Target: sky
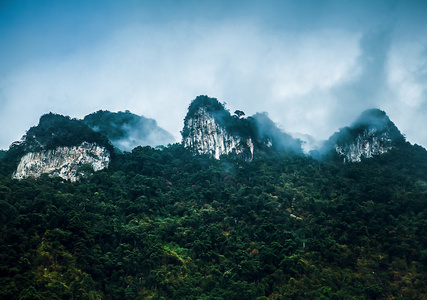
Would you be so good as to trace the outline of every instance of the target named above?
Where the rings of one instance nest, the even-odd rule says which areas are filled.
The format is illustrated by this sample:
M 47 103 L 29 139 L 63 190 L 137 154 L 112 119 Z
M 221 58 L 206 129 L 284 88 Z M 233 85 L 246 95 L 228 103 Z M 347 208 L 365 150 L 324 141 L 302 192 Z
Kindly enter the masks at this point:
M 320 140 L 328 138 L 341 127 L 348 126 L 366 109 L 377 108 L 383 109 L 410 142 L 427 148 L 427 1 L 419 0 L 352 1 L 342 0 L 256 1 L 164 0 L 160 1 L 126 0 L 120 1 L 64 0 L 0 0 L 0 128 L 0 149 L 7 149 L 11 143 L 21 138 L 30 127 L 36 125 L 41 115 L 52 112 L 79 118 L 98 110 L 125 111 L 155 119 L 159 126 L 170 132 L 179 141 L 185 115 L 190 102 L 199 95 L 215 97 L 233 112 L 238 109 L 249 115 L 265 111 L 285 132 L 311 135 Z

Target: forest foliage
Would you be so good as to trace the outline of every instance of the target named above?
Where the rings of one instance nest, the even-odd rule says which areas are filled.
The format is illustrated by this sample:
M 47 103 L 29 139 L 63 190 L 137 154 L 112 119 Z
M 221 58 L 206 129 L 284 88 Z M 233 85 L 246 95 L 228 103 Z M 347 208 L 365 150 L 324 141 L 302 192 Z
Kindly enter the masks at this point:
M 77 182 L 69 182 L 46 175 L 37 179 L 11 180 L 7 162 L 0 162 L 0 298 L 5 299 L 423 299 L 427 293 L 427 152 L 422 147 L 409 145 L 355 164 L 338 164 L 317 161 L 309 157 L 283 154 L 265 155 L 246 163 L 230 154 L 218 160 L 202 155 L 195 156 L 181 145 L 175 144 L 160 150 L 149 147 L 140 147 L 115 156 L 109 167 Z

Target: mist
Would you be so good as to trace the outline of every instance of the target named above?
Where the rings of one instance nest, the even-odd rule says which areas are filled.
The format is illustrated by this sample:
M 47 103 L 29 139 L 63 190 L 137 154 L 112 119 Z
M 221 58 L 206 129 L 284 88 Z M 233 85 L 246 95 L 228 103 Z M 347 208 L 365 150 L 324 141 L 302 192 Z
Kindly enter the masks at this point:
M 180 141 L 180 133 L 189 102 L 198 95 L 208 95 L 226 103 L 231 110 L 242 109 L 249 115 L 265 111 L 280 128 L 297 136 L 309 135 L 317 140 L 326 140 L 338 129 L 348 125 L 365 109 L 378 108 L 384 110 L 409 141 L 427 147 L 427 137 L 425 112 L 427 108 L 427 68 L 427 3 L 420 1 L 378 1 L 374 3 L 361 1 L 308 1 L 303 4 L 293 1 L 270 1 L 261 3 L 256 1 L 183 1 L 142 2 L 138 1 L 113 2 L 74 1 L 70 3 L 46 0 L 42 4 L 29 1 L 7 1 L 0 4 L 0 118 L 0 148 L 5 149 L 38 122 L 41 115 L 52 112 L 79 118 L 97 110 L 128 111 L 155 120 L 159 126 L 172 134 L 174 141 Z
M 174 137 L 168 132 L 158 126 L 155 120 L 133 114 L 129 111 L 121 112 L 113 112 L 101 110 L 88 115 L 83 120 L 83 122 L 94 130 L 103 134 L 111 141 L 114 146 L 123 151 L 129 151 L 138 146 L 149 146 L 153 147 L 160 146 L 166 146 L 174 142 Z
M 303 150 L 302 145 L 302 140 L 294 138 L 290 135 L 281 130 L 269 117 L 267 113 L 257 113 L 251 117 L 256 121 L 258 133 L 260 137 L 266 136 L 269 140 L 273 147 L 280 151 L 297 154 L 302 154 Z

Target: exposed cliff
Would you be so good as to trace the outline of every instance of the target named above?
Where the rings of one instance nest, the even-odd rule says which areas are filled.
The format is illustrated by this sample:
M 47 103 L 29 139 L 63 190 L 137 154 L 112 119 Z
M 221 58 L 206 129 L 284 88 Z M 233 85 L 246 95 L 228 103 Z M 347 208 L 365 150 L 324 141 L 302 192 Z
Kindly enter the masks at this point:
M 217 99 L 204 96 L 198 96 L 190 105 L 184 123 L 184 127 L 182 132 L 183 141 L 183 145 L 191 149 L 198 154 L 209 154 L 218 159 L 221 155 L 233 153 L 246 160 L 252 160 L 256 155 L 273 151 L 278 151 L 295 154 L 302 154 L 301 141 L 293 138 L 279 129 L 275 123 L 269 119 L 266 113 L 259 114 L 246 118 L 242 118 L 244 112 L 237 110 L 233 116 L 228 111 L 223 104 L 219 103 Z
M 36 152 L 30 152 L 21 157 L 20 161 L 16 170 L 12 177 L 16 179 L 22 179 L 30 177 L 40 177 L 44 172 L 54 177 L 58 176 L 64 179 L 72 181 L 76 181 L 88 171 L 98 171 L 108 167 L 110 160 L 110 153 L 107 149 L 96 144 L 85 142 L 78 146 L 66 147 L 60 147 L 50 150 L 44 150 Z
M 13 143 L 8 152 L 8 160 L 17 162 L 13 174 L 13 178 L 20 179 L 31 177 L 39 177 L 42 173 L 47 173 L 51 176 L 58 176 L 67 180 L 76 181 L 82 175 L 108 167 L 113 149 L 108 139 L 99 133 L 95 132 L 83 123 L 82 121 L 59 115 L 50 113 L 42 116 L 38 125 L 30 128 L 20 141 Z
M 224 154 L 229 154 L 234 150 L 236 154 L 240 155 L 249 160 L 253 159 L 254 146 L 251 138 L 243 138 L 239 136 L 231 134 L 227 131 L 226 127 L 216 120 L 214 113 L 209 111 L 204 107 L 200 107 L 195 113 L 194 115 L 186 119 L 184 125 L 188 132 L 183 138 L 183 145 L 190 148 L 199 154 L 209 154 L 218 159 Z
M 344 158 L 344 162 L 360 162 L 364 158 L 372 158 L 373 156 L 382 154 L 387 152 L 393 148 L 393 142 L 389 132 L 384 132 L 378 133 L 378 130 L 374 128 L 364 129 L 363 133 L 359 134 L 352 143 L 341 145 L 336 144 L 335 149 L 338 154 Z
M 349 127 L 342 128 L 332 136 L 325 144 L 322 150 L 325 155 L 329 157 L 333 151 L 344 162 L 359 162 L 364 158 L 368 158 L 385 153 L 394 148 L 401 146 L 405 144 L 405 139 L 398 129 L 385 113 L 385 112 L 378 109 L 371 109 L 366 111 Z

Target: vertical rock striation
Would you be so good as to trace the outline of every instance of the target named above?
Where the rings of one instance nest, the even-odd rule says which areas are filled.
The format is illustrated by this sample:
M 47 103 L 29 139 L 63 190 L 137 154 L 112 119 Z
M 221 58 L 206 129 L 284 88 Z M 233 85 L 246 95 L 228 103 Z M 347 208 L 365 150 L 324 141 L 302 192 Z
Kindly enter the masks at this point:
M 64 179 L 72 181 L 76 181 L 80 178 L 79 169 L 86 165 L 90 166 L 94 171 L 98 171 L 108 167 L 110 160 L 110 152 L 104 147 L 102 147 L 94 143 L 83 142 L 81 145 L 69 147 L 57 147 L 56 149 L 48 150 L 44 150 L 36 152 L 30 152 L 21 157 L 20 161 L 16 170 L 13 175 L 13 178 L 18 179 L 22 179 L 30 177 L 40 177 L 43 173 L 47 173 L 51 176 L 54 177 L 58 176 Z
M 353 143 L 342 145 L 335 145 L 335 149 L 338 154 L 343 157 L 344 162 L 360 162 L 364 158 L 372 158 L 373 156 L 382 154 L 387 152 L 393 148 L 393 142 L 389 132 L 378 133 L 377 129 L 373 128 L 363 130 L 363 133 L 358 135 L 355 139 Z
M 191 103 L 184 121 L 184 127 L 182 132 L 182 142 L 184 146 L 191 149 L 195 154 L 209 154 L 218 159 L 222 155 L 234 153 L 239 157 L 247 161 L 251 161 L 255 156 L 266 155 L 279 152 L 295 155 L 302 154 L 301 141 L 293 138 L 278 128 L 276 124 L 270 119 L 266 113 L 258 113 L 247 118 L 242 117 L 245 115 L 243 111 L 236 110 L 233 116 L 230 113 L 217 99 L 204 96 L 198 96 Z
M 185 119 L 184 126 L 189 133 L 183 137 L 183 142 L 184 146 L 190 148 L 198 154 L 209 154 L 218 159 L 224 154 L 228 154 L 234 151 L 239 155 L 243 155 L 247 160 L 253 160 L 254 146 L 251 138 L 245 139 L 236 135 L 230 134 L 225 127 L 220 124 L 216 119 L 214 113 L 210 112 L 204 107 L 199 107 L 197 111 L 190 117 Z
M 405 144 L 405 139 L 398 129 L 385 113 L 385 112 L 378 109 L 371 109 L 363 112 L 359 118 L 349 127 L 341 128 L 339 132 L 334 133 L 324 145 L 320 153 L 314 154 L 318 156 L 321 155 L 327 157 L 334 153 L 345 163 L 350 162 L 360 162 L 365 158 L 371 158 L 377 155 L 380 155 Z

